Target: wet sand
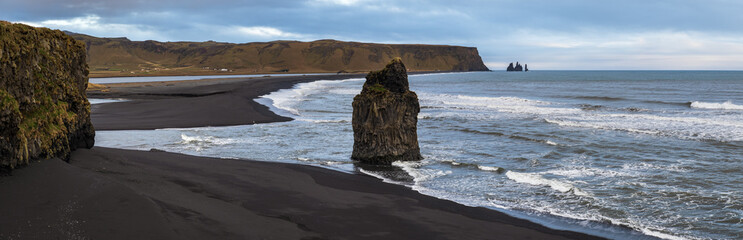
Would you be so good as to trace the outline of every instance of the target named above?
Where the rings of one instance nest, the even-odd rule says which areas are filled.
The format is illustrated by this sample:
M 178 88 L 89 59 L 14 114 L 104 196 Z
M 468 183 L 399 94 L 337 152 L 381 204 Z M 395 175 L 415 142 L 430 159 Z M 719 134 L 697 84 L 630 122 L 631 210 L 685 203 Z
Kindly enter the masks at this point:
M 590 239 L 594 237 L 578 233 L 554 230 L 489 209 L 468 207 L 456 203 L 419 194 L 403 186 L 384 183 L 373 177 L 339 172 L 311 166 L 241 160 L 232 160 L 198 157 L 158 151 L 135 151 L 95 147 L 75 151 L 69 164 L 57 159 L 45 160 L 14 172 L 12 176 L 0 179 L 0 207 L 0 238 L 36 239 L 63 238 L 118 239 L 415 239 Z
M 554 230 L 489 209 L 470 207 L 420 194 L 406 187 L 387 183 L 366 175 L 344 173 L 312 166 L 200 157 L 157 151 L 137 151 L 95 147 L 74 151 L 69 164 L 55 158 L 36 162 L 0 179 L 0 239 L 47 239 L 54 238 L 125 239 L 446 239 L 593 239 L 597 237 L 574 232 Z M 104 104 L 94 107 L 92 117 L 96 129 L 148 129 L 174 127 L 216 126 L 290 120 L 273 114 L 266 107 L 253 102 L 253 98 L 300 82 L 315 81 L 317 76 L 283 78 L 199 81 L 172 83 L 149 83 L 149 87 L 133 84 L 112 85 L 110 93 L 91 93 L 92 97 L 104 96 L 136 99 L 130 102 Z

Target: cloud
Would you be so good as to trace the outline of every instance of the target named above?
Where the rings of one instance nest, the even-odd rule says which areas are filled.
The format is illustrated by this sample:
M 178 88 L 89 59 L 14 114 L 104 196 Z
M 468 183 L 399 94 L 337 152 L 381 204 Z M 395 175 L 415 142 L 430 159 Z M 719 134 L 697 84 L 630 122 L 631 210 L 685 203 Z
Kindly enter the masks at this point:
M 238 26 L 229 27 L 229 31 L 233 31 L 241 35 L 251 38 L 275 39 L 279 38 L 290 39 L 300 39 L 305 37 L 301 34 L 286 32 L 280 30 L 276 28 L 263 26 L 254 26 L 250 27 Z
M 310 2 L 313 3 L 317 3 L 322 4 L 335 5 L 350 6 L 358 4 L 361 2 L 363 2 L 363 0 L 314 0 Z
M 162 40 L 167 38 L 159 34 L 157 30 L 152 27 L 142 25 L 113 23 L 109 23 L 101 22 L 102 18 L 96 15 L 87 15 L 87 16 L 64 19 L 58 19 L 46 20 L 38 22 L 25 22 L 21 21 L 20 23 L 38 27 L 45 27 L 54 29 L 58 29 L 87 34 L 99 37 L 127 37 L 136 40 L 142 40 L 157 39 Z
M 735 69 L 743 69 L 743 64 L 729 55 L 742 55 L 743 15 L 738 13 L 743 6 L 743 2 L 728 0 L 695 1 L 691 0 L 628 0 L 620 2 L 581 0 L 560 1 L 540 0 L 459 1 L 454 4 L 445 0 L 289 0 L 285 1 L 265 0 L 240 1 L 236 0 L 212 0 L 208 3 L 198 0 L 126 1 L 107 0 L 26 0 L 22 1 L 9 1 L 0 8 L 0 15 L 6 20 L 73 31 L 103 37 L 125 36 L 133 40 L 186 41 L 200 41 L 211 40 L 226 42 L 268 41 L 280 39 L 305 41 L 328 38 L 366 42 L 462 45 L 477 47 L 485 62 L 496 64 L 517 60 L 544 63 L 544 67 L 573 69 L 577 66 L 594 69 L 655 67 L 662 68 L 661 63 L 668 62 L 668 66 L 689 66 L 693 68 L 707 68 L 711 66 L 731 66 Z M 682 65 L 678 59 L 690 62 Z

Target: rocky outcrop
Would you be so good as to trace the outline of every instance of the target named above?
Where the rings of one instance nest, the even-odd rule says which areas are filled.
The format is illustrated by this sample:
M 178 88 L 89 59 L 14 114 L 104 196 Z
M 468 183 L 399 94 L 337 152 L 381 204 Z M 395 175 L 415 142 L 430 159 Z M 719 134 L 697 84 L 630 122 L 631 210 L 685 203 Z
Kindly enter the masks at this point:
M 93 147 L 95 131 L 90 121 L 90 105 L 85 95 L 88 79 L 88 68 L 86 61 L 85 45 L 61 32 L 0 21 L 0 168 L 11 168 L 26 164 L 32 159 L 44 159 L 54 157 L 68 159 L 71 151 L 78 147 Z
M 523 66 L 518 62 L 517 61 L 515 67 L 513 63 L 510 63 L 508 67 L 507 66 L 507 71 L 519 71 L 519 72 L 524 70 Z M 528 71 L 528 68 L 525 70 Z
M 416 93 L 409 90 L 406 68 L 400 58 L 394 58 L 383 70 L 371 72 L 366 76 L 366 81 L 360 94 L 354 97 L 352 121 L 354 133 L 354 144 L 352 158 L 363 163 L 379 165 L 389 165 L 394 161 L 409 161 L 422 159 L 417 138 L 417 118 L 420 108 Z

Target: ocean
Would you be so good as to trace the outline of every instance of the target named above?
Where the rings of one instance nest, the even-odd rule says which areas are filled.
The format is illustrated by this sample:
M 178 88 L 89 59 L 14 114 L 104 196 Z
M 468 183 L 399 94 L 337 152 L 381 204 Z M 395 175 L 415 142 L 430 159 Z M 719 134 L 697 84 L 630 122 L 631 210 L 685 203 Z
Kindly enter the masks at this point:
M 472 206 L 484 206 L 554 228 L 578 231 L 615 239 L 743 239 L 743 106 L 743 72 L 701 71 L 531 71 L 527 72 L 481 72 L 414 75 L 409 77 L 411 90 L 418 94 L 421 107 L 418 125 L 418 134 L 423 160 L 418 162 L 396 162 L 393 167 L 374 168 L 355 165 L 350 159 L 353 143 L 353 132 L 351 126 L 352 98 L 360 92 L 364 79 L 304 83 L 256 99 L 281 115 L 292 117 L 295 121 L 241 126 L 133 131 L 97 131 L 96 146 L 146 150 L 153 148 L 195 155 L 226 158 L 239 158 L 313 165 L 346 172 L 369 174 L 390 183 L 406 185 L 418 192 Z

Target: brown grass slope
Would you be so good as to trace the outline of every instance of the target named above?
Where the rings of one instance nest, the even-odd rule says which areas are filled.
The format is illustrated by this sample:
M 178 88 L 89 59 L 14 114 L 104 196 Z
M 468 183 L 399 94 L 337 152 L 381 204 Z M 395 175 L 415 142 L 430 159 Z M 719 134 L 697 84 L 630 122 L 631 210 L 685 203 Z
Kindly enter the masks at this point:
M 411 71 L 488 71 L 475 47 L 407 44 L 382 44 L 320 40 L 311 42 L 285 41 L 262 42 L 238 44 L 214 42 L 178 42 L 132 41 L 125 38 L 99 38 L 80 34 L 68 33 L 75 39 L 85 42 L 88 52 L 88 61 L 91 71 L 91 76 L 144 75 L 207 74 L 223 73 L 234 74 L 285 72 L 307 73 L 312 72 L 364 72 L 381 68 L 394 57 L 401 57 Z

